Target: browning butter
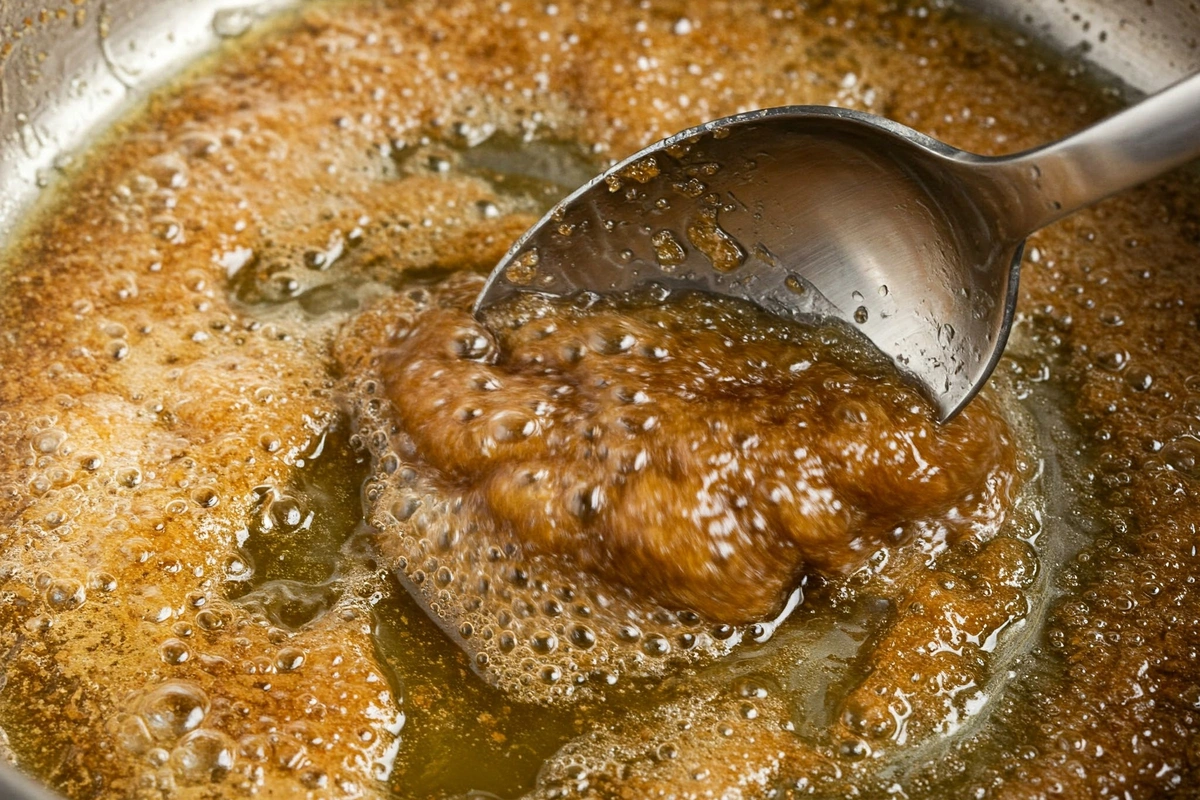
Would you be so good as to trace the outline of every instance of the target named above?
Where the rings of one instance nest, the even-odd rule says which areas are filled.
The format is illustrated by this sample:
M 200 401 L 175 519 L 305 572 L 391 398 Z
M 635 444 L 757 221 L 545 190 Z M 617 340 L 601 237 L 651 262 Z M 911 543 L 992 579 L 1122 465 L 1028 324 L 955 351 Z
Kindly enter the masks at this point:
M 1079 68 L 953 11 L 902 2 L 690 2 L 369 0 L 311 4 L 228 46 L 122 123 L 62 178 L 5 256 L 0 315 L 0 751 L 69 797 L 530 797 L 1158 797 L 1200 786 L 1197 554 L 1200 400 L 1198 179 L 1185 171 L 1080 214 L 1030 238 L 1014 339 L 990 390 L 949 426 L 936 426 L 915 393 L 843 330 L 786 325 L 735 303 L 690 296 L 578 304 L 526 299 L 496 311 L 484 329 L 466 311 L 483 274 L 555 199 L 644 143 L 715 117 L 777 104 L 834 103 L 884 114 L 975 153 L 1005 153 L 1066 135 L 1117 107 Z
M 423 312 L 396 309 L 400 324 L 379 368 L 410 458 L 435 474 L 428 479 L 462 499 L 463 518 L 449 523 L 494 547 L 516 542 L 527 555 L 548 554 L 668 607 L 695 611 L 712 623 L 749 623 L 774 617 L 804 574 L 846 575 L 883 544 L 904 542 L 918 529 L 927 537 L 958 537 L 972 527 L 995 531 L 1008 503 L 1014 456 L 1006 429 L 985 399 L 948 425 L 935 424 L 925 401 L 836 326 L 806 331 L 735 302 L 697 295 L 620 305 L 602 301 L 587 307 L 530 296 L 489 313 L 486 328 L 470 316 L 469 305 L 482 283 L 473 279 L 445 300 L 436 297 Z

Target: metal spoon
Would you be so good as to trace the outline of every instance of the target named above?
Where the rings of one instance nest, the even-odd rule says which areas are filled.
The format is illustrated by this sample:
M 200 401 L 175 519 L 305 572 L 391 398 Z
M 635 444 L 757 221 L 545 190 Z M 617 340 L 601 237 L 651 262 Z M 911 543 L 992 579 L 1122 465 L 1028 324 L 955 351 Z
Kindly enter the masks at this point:
M 925 389 L 943 421 L 956 415 L 986 382 L 1004 349 L 1013 318 L 1024 239 L 1031 233 L 1075 211 L 1200 156 L 1200 77 L 1199 73 L 1080 133 L 1046 146 L 1011 156 L 985 157 L 961 151 L 890 120 L 856 111 L 814 105 L 773 108 L 724 118 L 684 131 L 639 152 L 572 193 L 519 239 L 495 269 L 476 303 L 476 314 L 519 291 L 556 295 L 623 292 L 656 283 L 667 290 L 693 289 L 743 298 L 786 318 L 835 317 L 855 327 Z

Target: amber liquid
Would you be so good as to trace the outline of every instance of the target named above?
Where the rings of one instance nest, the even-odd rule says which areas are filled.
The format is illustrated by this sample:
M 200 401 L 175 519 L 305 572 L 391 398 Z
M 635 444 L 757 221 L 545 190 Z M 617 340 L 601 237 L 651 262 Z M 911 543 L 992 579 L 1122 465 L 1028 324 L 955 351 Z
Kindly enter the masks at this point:
M 52 193 L 8 256 L 0 302 L 6 334 L 0 385 L 0 579 L 4 672 L 0 716 L 17 763 L 71 796 L 324 791 L 381 781 L 398 797 L 447 797 L 466 792 L 648 796 L 659 788 L 888 797 L 895 783 L 917 798 L 1059 786 L 1073 798 L 1120 790 L 1144 797 L 1196 783 L 1186 751 L 1199 726 L 1190 636 L 1197 614 L 1194 580 L 1200 355 L 1194 330 L 1197 181 L 1185 172 L 1032 237 L 1015 337 L 995 379 L 995 399 L 1016 431 L 1021 489 L 1011 517 L 990 545 L 881 549 L 847 577 L 807 580 L 803 600 L 777 628 L 746 629 L 730 654 L 541 706 L 500 691 L 400 580 L 366 524 L 381 469 L 373 442 L 356 439 L 336 332 L 348 323 L 378 334 L 389 323 L 370 309 L 463 270 L 486 272 L 533 218 L 610 159 L 707 118 L 780 103 L 836 102 L 885 114 L 974 152 L 1007 152 L 1057 137 L 1101 116 L 1116 102 L 1074 66 L 949 10 L 835 3 L 809 7 L 704 4 L 647 8 L 514 2 L 504 10 L 451 3 L 317 5 L 227 48 L 121 125 Z

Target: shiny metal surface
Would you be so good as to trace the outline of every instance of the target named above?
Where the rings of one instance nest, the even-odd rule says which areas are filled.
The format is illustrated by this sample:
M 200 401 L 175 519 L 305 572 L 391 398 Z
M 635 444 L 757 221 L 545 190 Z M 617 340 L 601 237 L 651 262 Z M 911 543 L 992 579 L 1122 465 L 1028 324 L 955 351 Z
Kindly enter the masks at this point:
M 46 186 L 54 184 L 87 142 L 113 120 L 223 38 L 237 34 L 288 0 L 81 0 L 49 6 L 38 0 L 0 0 L 0 241 L 6 240 Z M 1062 52 L 1079 52 L 1100 69 L 1118 78 L 1134 91 L 1152 91 L 1200 69 L 1200 13 L 1192 0 L 1080 0 L 960 0 L 965 7 L 1020 28 L 1030 37 Z M 0 797 L 16 800 L 44 800 L 52 793 L 30 787 L 8 763 L 6 748 L 0 743 Z
M 7 238 L 27 208 L 67 170 L 90 139 L 156 87 L 224 39 L 246 32 L 258 21 L 296 2 L 292 0 L 85 0 L 51 6 L 24 0 L 0 0 L 0 240 Z
M 14 769 L 6 766 L 0 769 L 0 797 L 10 800 L 56 800 L 59 796 L 34 782 Z
M 1200 156 L 1200 73 L 1072 137 L 1028 152 L 997 159 L 965 153 L 884 118 L 832 107 L 784 107 L 738 115 L 705 124 L 656 143 L 599 176 L 560 203 L 515 243 L 493 272 L 478 301 L 477 312 L 521 291 L 568 297 L 582 292 L 623 293 L 649 285 L 669 291 L 698 290 L 745 299 L 786 318 L 834 317 L 860 332 L 924 387 L 944 420 L 954 415 L 980 390 L 1001 356 L 1013 318 L 1024 238 L 1034 231 L 1070 213 Z

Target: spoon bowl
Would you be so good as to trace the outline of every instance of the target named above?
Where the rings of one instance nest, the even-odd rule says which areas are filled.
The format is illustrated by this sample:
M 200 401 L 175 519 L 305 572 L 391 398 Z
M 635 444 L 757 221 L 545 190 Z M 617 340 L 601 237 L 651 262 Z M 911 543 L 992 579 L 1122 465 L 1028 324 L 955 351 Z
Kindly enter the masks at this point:
M 694 289 L 749 300 L 784 319 L 838 319 L 864 336 L 923 388 L 943 421 L 957 414 L 984 384 L 1003 351 L 1013 319 L 1024 239 L 1029 233 L 1077 209 L 1200 155 L 1200 76 L 1194 76 L 1093 127 L 1060 142 L 1015 156 L 989 158 L 958 150 L 893 121 L 854 110 L 815 106 L 794 106 L 744 113 L 689 129 L 638 152 L 572 193 L 518 240 L 492 274 L 477 303 L 476 313 L 518 292 L 536 292 L 557 296 L 621 293 L 653 286 L 663 293 Z

